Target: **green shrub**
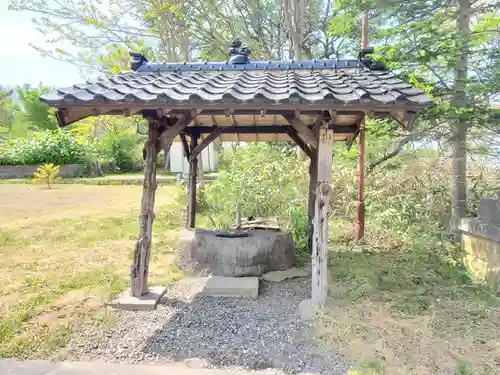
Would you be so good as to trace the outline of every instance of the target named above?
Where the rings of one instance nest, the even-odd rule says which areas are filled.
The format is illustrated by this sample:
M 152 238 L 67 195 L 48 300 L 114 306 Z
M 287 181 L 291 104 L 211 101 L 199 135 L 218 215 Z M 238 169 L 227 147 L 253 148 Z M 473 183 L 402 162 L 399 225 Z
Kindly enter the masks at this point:
M 296 152 L 292 149 L 264 143 L 239 146 L 233 156 L 227 160 L 227 165 L 220 169 L 218 181 L 202 186 L 203 205 L 219 228 L 228 228 L 234 221 L 236 203 L 240 202 L 242 216 L 277 216 L 281 221 L 281 226 L 288 229 L 290 223 L 289 208 L 292 201 L 296 205 L 307 206 L 307 162 L 297 158 Z
M 139 137 L 136 133 L 130 132 L 108 132 L 101 138 L 99 147 L 101 154 L 103 169 L 110 172 L 125 172 L 129 171 L 140 170 L 142 166 L 141 149 L 139 146 Z
M 309 229 L 308 225 L 307 206 L 301 205 L 290 204 L 288 209 L 289 219 L 289 230 L 293 237 L 296 244 L 296 250 L 303 251 L 307 250 L 308 244 L 308 237 Z
M 11 141 L 0 147 L 0 164 L 5 165 L 30 165 L 46 163 L 60 164 L 74 164 L 82 162 L 87 151 L 87 145 L 79 142 L 71 135 L 67 132 L 57 129 L 36 133 L 30 138 L 22 138 Z
M 60 167 L 51 163 L 46 163 L 39 167 L 35 173 L 34 172 L 33 179 L 35 181 L 42 181 L 46 183 L 48 188 L 50 189 L 52 185 L 57 178 L 57 176 L 60 170 Z

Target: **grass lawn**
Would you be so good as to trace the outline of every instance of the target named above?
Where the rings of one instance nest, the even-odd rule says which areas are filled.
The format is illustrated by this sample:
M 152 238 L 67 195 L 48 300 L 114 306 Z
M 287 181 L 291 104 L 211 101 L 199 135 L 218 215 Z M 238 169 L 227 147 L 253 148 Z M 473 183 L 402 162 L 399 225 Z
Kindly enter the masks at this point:
M 52 190 L 40 185 L 3 185 L 0 190 L 0 357 L 49 358 L 66 344 L 73 330 L 83 330 L 90 325 L 112 324 L 113 316 L 103 305 L 109 297 L 127 288 L 129 264 L 137 233 L 141 186 L 56 185 Z M 500 299 L 484 286 L 472 282 L 465 272 L 451 262 L 453 258 L 434 245 L 378 251 L 366 246 L 347 247 L 340 244 L 333 245 L 329 256 L 330 284 L 330 304 L 319 316 L 315 328 L 324 343 L 342 351 L 360 364 L 359 370 L 352 370 L 351 375 L 423 375 L 443 373 L 462 375 L 476 375 L 497 374 L 500 367 Z M 150 274 L 150 284 L 164 284 L 181 277 L 181 272 L 172 265 L 173 251 L 183 219 L 183 201 L 180 186 L 159 186 L 156 197 L 156 213 Z M 207 224 L 207 218 L 198 214 L 200 228 Z M 332 224 L 332 240 L 335 231 Z
M 56 185 L 51 189 L 37 185 L 21 185 L 0 185 L 0 357 L 12 357 L 31 358 L 50 357 L 58 348 L 65 345 L 73 329 L 84 329 L 86 324 L 104 324 L 113 319 L 103 306 L 110 296 L 128 287 L 128 266 L 137 235 L 139 210 L 142 186 L 110 186 Z M 182 222 L 181 190 L 174 186 L 159 186 L 156 197 L 156 213 L 150 274 L 150 284 L 164 284 L 182 276 L 172 264 L 173 250 Z

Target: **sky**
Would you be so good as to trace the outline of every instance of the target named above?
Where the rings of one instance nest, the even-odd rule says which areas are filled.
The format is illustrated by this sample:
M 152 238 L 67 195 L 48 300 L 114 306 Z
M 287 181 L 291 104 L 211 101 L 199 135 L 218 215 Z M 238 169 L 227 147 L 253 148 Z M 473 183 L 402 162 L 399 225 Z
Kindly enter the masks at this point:
M 35 25 L 31 21 L 32 13 L 8 11 L 9 0 L 0 0 L 0 34 L 2 38 L 0 65 L 0 86 L 17 86 L 26 83 L 33 85 L 41 83 L 48 86 L 57 87 L 69 86 L 82 80 L 79 69 L 73 65 L 55 60 L 48 57 L 42 57 L 29 43 L 39 46 L 46 46 L 43 35 L 38 32 Z

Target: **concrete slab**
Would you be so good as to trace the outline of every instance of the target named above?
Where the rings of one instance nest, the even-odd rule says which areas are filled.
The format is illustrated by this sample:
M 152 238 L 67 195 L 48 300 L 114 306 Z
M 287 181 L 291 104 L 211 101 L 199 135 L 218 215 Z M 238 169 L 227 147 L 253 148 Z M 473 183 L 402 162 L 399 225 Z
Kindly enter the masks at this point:
M 155 286 L 150 288 L 148 293 L 140 297 L 134 297 L 130 295 L 130 290 L 125 291 L 121 293 L 118 297 L 107 303 L 107 305 L 117 309 L 128 310 L 155 310 L 158 303 L 166 291 L 166 286 Z
M 233 277 L 211 276 L 207 281 L 204 287 L 203 292 L 204 295 L 230 297 L 258 297 L 259 281 L 258 277 Z

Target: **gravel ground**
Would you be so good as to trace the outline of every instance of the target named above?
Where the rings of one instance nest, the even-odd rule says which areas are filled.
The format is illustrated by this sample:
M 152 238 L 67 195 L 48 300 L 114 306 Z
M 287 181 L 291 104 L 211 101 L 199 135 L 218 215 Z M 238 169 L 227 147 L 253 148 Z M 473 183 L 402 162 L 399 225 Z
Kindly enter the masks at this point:
M 66 359 L 75 360 L 103 360 L 108 362 L 141 363 L 183 362 L 191 367 L 221 368 L 225 369 L 268 370 L 270 374 L 314 374 L 345 375 L 351 363 L 338 354 L 315 345 L 314 338 L 298 315 L 298 303 L 309 296 L 310 280 L 302 278 L 278 283 L 261 282 L 261 288 L 258 299 L 244 298 L 204 297 L 200 295 L 205 279 L 185 279 L 170 288 L 155 311 L 134 312 L 124 311 L 119 313 L 118 323 L 109 331 L 76 336 L 70 344 Z

